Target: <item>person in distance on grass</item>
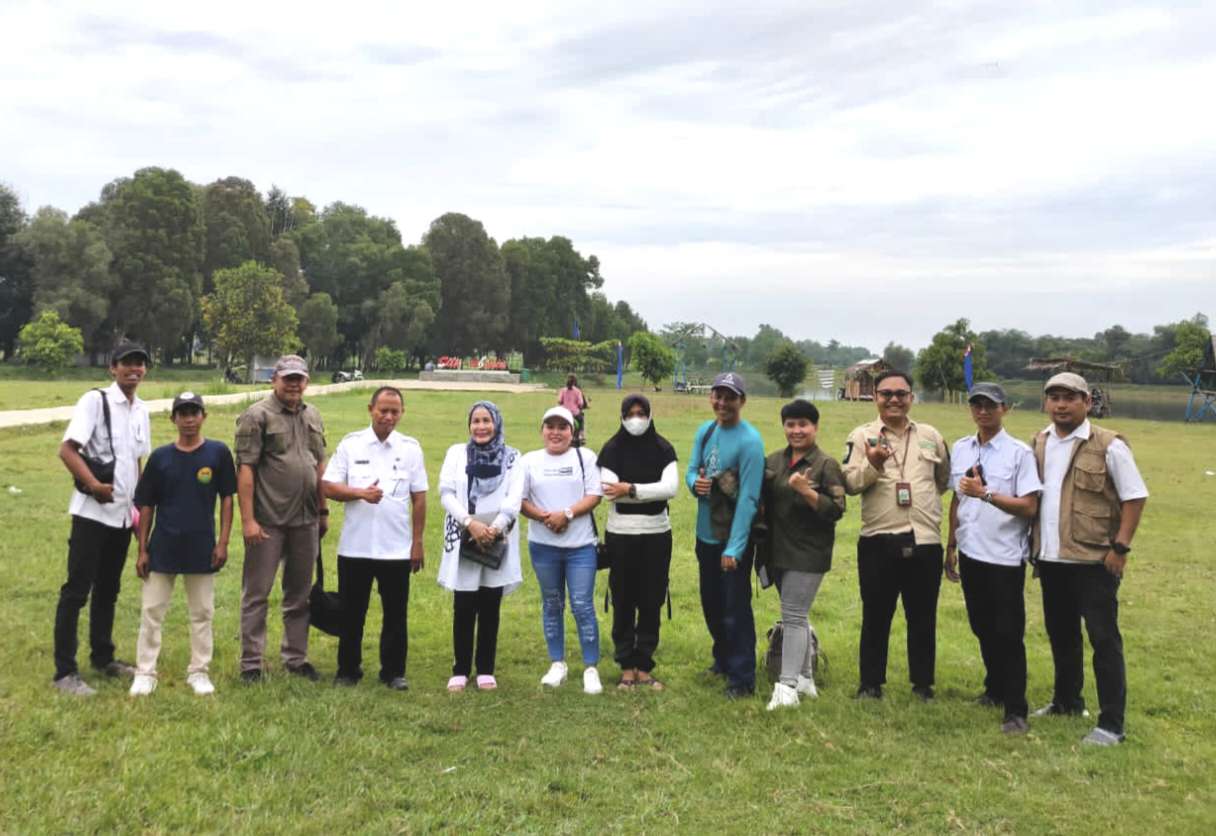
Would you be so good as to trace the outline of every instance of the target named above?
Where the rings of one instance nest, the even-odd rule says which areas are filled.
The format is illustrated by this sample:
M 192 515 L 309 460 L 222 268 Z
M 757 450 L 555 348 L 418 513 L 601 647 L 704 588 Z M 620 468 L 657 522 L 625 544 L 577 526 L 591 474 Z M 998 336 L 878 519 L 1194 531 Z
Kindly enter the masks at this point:
M 151 361 L 146 349 L 137 343 L 122 341 L 113 349 L 109 369 L 114 381 L 108 388 L 89 391 L 78 400 L 59 449 L 59 456 L 77 484 L 68 507 L 72 518 L 68 552 L 67 579 L 60 590 L 54 626 L 55 687 L 64 694 L 90 696 L 96 692 L 80 677 L 76 660 L 79 611 L 90 598 L 90 657 L 93 668 L 106 676 L 134 676 L 134 666 L 116 659 L 112 636 L 115 606 L 134 523 L 134 494 L 139 478 L 142 458 L 150 453 L 150 427 L 147 409 L 135 393 Z M 103 462 L 113 469 L 105 481 L 94 474 L 85 458 L 92 462 Z
M 949 454 L 941 434 L 932 426 L 910 420 L 908 414 L 914 399 L 909 375 L 889 369 L 875 378 L 876 420 L 858 427 L 848 437 L 843 465 L 848 494 L 861 496 L 862 525 L 858 545 L 858 575 L 862 607 L 859 698 L 881 698 L 886 676 L 890 628 L 897 602 L 902 597 L 907 626 L 908 667 L 914 693 L 925 701 L 934 698 L 936 615 L 943 565 L 941 496 L 949 486 L 950 469 Z
M 1030 555 L 1029 528 L 1038 508 L 1041 484 L 1030 446 L 1012 438 L 1001 426 L 1008 408 L 1005 390 L 996 383 L 976 382 L 969 395 L 970 412 L 978 432 L 958 440 L 951 451 L 951 482 L 954 492 L 950 507 L 945 572 L 949 581 L 961 583 L 971 629 L 979 642 L 985 670 L 984 690 L 977 700 L 982 705 L 1003 707 L 1004 715 L 1001 730 L 1010 735 L 1028 731 L 1026 691 L 1027 671 L 1025 644 L 1024 564 Z
M 369 427 L 344 436 L 323 472 L 323 488 L 327 498 L 345 503 L 344 520 L 338 546 L 339 591 L 343 606 L 343 628 L 339 643 L 336 684 L 355 685 L 362 677 L 362 642 L 372 583 L 376 581 L 383 610 L 380 644 L 380 681 L 393 690 L 406 690 L 407 631 L 410 576 L 424 567 L 423 533 L 425 528 L 427 479 L 421 446 L 416 440 L 395 431 L 403 413 L 403 397 L 398 389 L 384 385 L 374 392 L 368 406 L 371 422 Z
M 697 500 L 696 545 L 702 610 L 712 641 L 711 674 L 727 676 L 726 696 L 733 699 L 753 694 L 755 686 L 755 629 L 751 598 L 750 574 L 754 556 L 750 536 L 762 485 L 765 456 L 761 436 L 740 414 L 746 403 L 745 381 L 737 372 L 723 372 L 714 379 L 710 394 L 710 405 L 716 417 L 697 429 L 685 477 L 686 484 Z
M 626 395 L 621 404 L 621 428 L 603 445 L 598 458 L 605 495 L 611 503 L 606 525 L 605 545 L 610 557 L 609 581 L 614 607 L 612 634 L 615 647 L 615 658 L 622 672 L 618 688 L 635 686 L 662 690 L 663 684 L 652 676 L 659 639 L 662 604 L 667 594 L 669 569 L 672 555 L 672 535 L 667 503 L 679 490 L 679 476 L 676 453 L 670 442 L 658 434 L 651 419 L 651 403 L 643 395 Z
M 575 420 L 574 435 L 574 446 L 581 446 L 585 441 L 585 419 L 584 410 L 590 407 L 590 403 L 584 392 L 579 388 L 576 376 L 572 373 L 567 376 L 565 385 L 559 392 L 557 401 L 558 405 L 565 407 L 571 414 Z
M 572 446 L 575 419 L 564 406 L 551 407 L 542 417 L 543 448 L 526 453 L 521 461 L 525 478 L 521 511 L 530 521 L 528 537 L 532 563 L 542 594 L 542 625 L 551 665 L 541 682 L 544 687 L 556 687 L 566 680 L 568 669 L 564 659 L 564 603 L 567 587 L 584 664 L 584 691 L 589 694 L 602 694 L 602 684 L 596 667 L 599 659 L 599 635 L 594 603 L 597 562 L 594 511 L 602 496 L 601 478 L 594 453 Z
M 307 363 L 297 355 L 284 355 L 275 363 L 271 396 L 249 406 L 237 419 L 235 452 L 238 470 L 238 496 L 245 547 L 241 601 L 241 680 L 249 684 L 263 680 L 268 599 L 281 561 L 283 565 L 283 636 L 280 655 L 288 672 L 317 682 L 320 676 L 308 660 L 309 598 L 320 539 L 328 528 L 328 511 L 322 485 L 326 450 L 323 422 L 317 409 L 302 400 L 309 381 Z
M 769 531 L 766 563 L 779 590 L 783 633 L 781 674 L 767 709 L 799 705 L 799 695 L 817 697 L 813 673 L 813 649 L 808 615 L 825 574 L 830 570 L 836 524 L 846 509 L 844 476 L 838 463 L 816 446 L 820 413 L 814 404 L 800 398 L 784 405 L 780 413 L 788 446 L 767 456 L 764 473 L 764 512 Z
M 152 453 L 136 490 L 135 503 L 140 510 L 136 574 L 143 579 L 141 624 L 137 644 L 137 670 L 129 695 L 146 696 L 155 690 L 163 624 L 177 576 L 182 574 L 189 608 L 191 656 L 186 681 L 197 696 L 210 695 L 215 690 L 208 673 L 213 650 L 212 627 L 215 574 L 225 565 L 233 518 L 233 495 L 236 491 L 236 475 L 231 453 L 223 442 L 204 438 L 202 430 L 206 415 L 202 398 L 192 392 L 183 392 L 174 399 L 170 416 L 179 433 L 175 443 L 159 447 Z M 217 495 L 221 500 L 219 538 L 215 533 L 215 507 Z
M 463 692 L 472 673 L 476 643 L 476 685 L 481 690 L 497 689 L 495 670 L 501 599 L 522 584 L 518 519 L 524 483 L 524 474 L 519 451 L 505 444 L 502 414 L 491 401 L 476 401 L 468 413 L 468 441 L 450 446 L 440 472 L 440 498 L 446 513 L 443 557 L 438 575 L 439 585 L 453 591 L 453 631 L 454 663 L 447 687 L 450 692 Z M 486 548 L 505 541 L 506 551 L 496 569 L 461 556 L 461 541 L 464 534 Z
M 1065 372 L 1051 377 L 1043 388 L 1052 424 L 1034 437 L 1032 446 L 1043 488 L 1039 515 L 1034 525 L 1032 552 L 1041 581 L 1045 624 L 1051 645 L 1055 671 L 1052 703 L 1036 711 L 1035 716 L 1086 714 L 1082 695 L 1083 667 L 1082 619 L 1089 635 L 1100 710 L 1097 726 L 1082 740 L 1087 744 L 1109 746 L 1123 742 L 1126 698 L 1126 676 L 1121 635 L 1118 626 L 1118 591 L 1136 530 L 1149 494 L 1125 439 L 1116 432 L 1090 424 L 1087 416 L 1090 404 L 1089 386 L 1082 376 Z

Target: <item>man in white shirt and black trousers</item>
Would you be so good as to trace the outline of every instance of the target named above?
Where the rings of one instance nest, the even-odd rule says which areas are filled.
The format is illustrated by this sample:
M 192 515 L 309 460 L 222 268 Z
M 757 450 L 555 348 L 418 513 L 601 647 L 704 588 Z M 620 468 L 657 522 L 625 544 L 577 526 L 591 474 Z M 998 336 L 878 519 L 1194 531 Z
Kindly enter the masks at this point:
M 150 358 L 146 348 L 136 343 L 122 340 L 111 353 L 110 373 L 114 381 L 108 388 L 89 391 L 78 400 L 59 449 L 59 456 L 76 483 L 68 509 L 72 518 L 66 583 L 61 587 L 54 625 L 55 687 L 61 692 L 78 696 L 92 696 L 96 691 L 79 676 L 76 658 L 79 611 L 90 598 L 90 661 L 95 670 L 106 676 L 134 676 L 135 666 L 115 659 L 112 635 L 115 607 L 134 525 L 133 499 L 140 475 L 142 458 L 151 452 L 148 411 L 135 391 L 145 375 Z M 111 465 L 113 474 L 99 479 L 86 460 Z
M 1025 646 L 1024 565 L 1030 554 L 1030 525 L 1037 511 L 1042 487 L 1030 446 L 1009 436 L 1002 425 L 1008 402 L 1004 389 L 996 383 L 979 382 L 969 392 L 969 407 L 978 432 L 956 441 L 950 454 L 953 495 L 949 518 L 950 527 L 945 558 L 945 574 L 952 583 L 961 580 L 970 626 L 979 642 L 985 670 L 984 690 L 977 700 L 981 705 L 1003 707 L 1002 733 L 1019 734 L 1027 732 L 1027 666 Z
M 1052 425 L 1037 434 L 1032 445 L 1044 488 L 1038 517 L 1034 529 L 1034 547 L 1042 588 L 1045 625 L 1051 643 L 1055 672 L 1053 701 L 1034 715 L 1087 715 L 1082 695 L 1083 663 L 1082 619 L 1093 648 L 1093 662 L 1100 712 L 1097 725 L 1081 742 L 1106 747 L 1123 742 L 1126 695 L 1126 676 L 1121 635 L 1118 626 L 1118 590 L 1148 494 L 1127 442 L 1117 433 L 1089 423 L 1090 391 L 1082 376 L 1066 372 L 1049 378 L 1044 389 Z
M 421 570 L 424 564 L 423 538 L 428 484 L 421 447 L 416 440 L 394 431 L 404 411 L 401 391 L 387 385 L 374 391 L 369 406 L 371 426 L 343 437 L 322 476 L 325 497 L 345 503 L 344 520 L 338 547 L 339 590 L 343 605 L 344 622 L 339 644 L 336 684 L 355 685 L 362 676 L 362 639 L 373 579 L 377 584 L 383 610 L 380 644 L 380 681 L 392 690 L 406 691 L 407 622 L 410 575 Z

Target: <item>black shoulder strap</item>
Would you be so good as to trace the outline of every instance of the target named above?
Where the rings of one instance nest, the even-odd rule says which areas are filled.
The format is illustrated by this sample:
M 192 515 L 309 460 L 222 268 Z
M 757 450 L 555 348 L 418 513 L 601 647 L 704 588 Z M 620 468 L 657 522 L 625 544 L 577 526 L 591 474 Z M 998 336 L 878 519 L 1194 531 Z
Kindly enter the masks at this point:
M 579 461 L 581 477 L 581 484 L 585 485 L 585 466 L 580 448 L 574 448 Z M 599 534 L 594 507 L 589 513 L 594 534 L 597 540 L 599 539 Z
M 111 413 L 106 392 L 107 391 L 99 387 L 92 390 L 98 392 L 101 400 L 104 422 L 106 429 L 109 447 L 112 460 L 116 460 L 112 436 L 112 426 Z
M 702 440 L 701 455 L 700 469 L 704 469 L 707 452 L 708 443 L 714 432 L 717 426 L 716 420 L 711 423 Z

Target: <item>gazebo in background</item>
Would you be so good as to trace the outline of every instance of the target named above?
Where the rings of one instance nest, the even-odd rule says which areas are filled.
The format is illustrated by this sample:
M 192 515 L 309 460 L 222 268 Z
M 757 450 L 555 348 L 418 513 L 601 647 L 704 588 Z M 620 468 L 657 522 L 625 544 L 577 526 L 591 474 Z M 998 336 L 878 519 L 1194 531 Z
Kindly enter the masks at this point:
M 880 373 L 892 367 L 881 358 L 870 358 L 861 361 L 847 368 L 844 374 L 844 383 L 840 394 L 842 400 L 874 400 L 874 379 Z
M 1216 336 L 1212 336 L 1205 348 L 1203 366 L 1182 375 L 1193 388 L 1187 403 L 1185 420 L 1189 422 L 1202 420 L 1205 415 L 1216 417 Z
M 1025 369 L 1038 373 L 1044 381 L 1061 372 L 1071 372 L 1082 375 L 1089 384 L 1091 395 L 1089 417 L 1104 418 L 1112 414 L 1112 400 L 1108 391 L 1095 383 L 1109 383 L 1124 379 L 1122 365 L 1101 363 L 1076 359 L 1071 357 L 1057 357 L 1055 358 L 1032 358 Z M 1041 411 L 1044 411 L 1045 397 L 1041 395 Z

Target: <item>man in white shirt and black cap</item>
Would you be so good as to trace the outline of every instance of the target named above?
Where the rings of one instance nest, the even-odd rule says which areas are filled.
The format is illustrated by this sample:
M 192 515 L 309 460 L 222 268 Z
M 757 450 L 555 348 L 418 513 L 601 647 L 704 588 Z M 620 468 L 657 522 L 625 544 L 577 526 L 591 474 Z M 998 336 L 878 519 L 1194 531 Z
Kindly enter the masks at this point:
M 1011 437 L 1001 426 L 1009 405 L 1004 389 L 996 383 L 979 382 L 969 392 L 970 411 L 978 432 L 958 440 L 951 451 L 951 484 L 953 488 L 944 573 L 951 582 L 961 581 L 970 626 L 979 643 L 985 670 L 984 691 L 977 700 L 981 705 L 1003 707 L 1004 717 L 1001 728 L 1006 734 L 1019 734 L 1028 731 L 1026 694 L 1027 672 L 1025 645 L 1024 565 L 1030 555 L 1030 529 L 1042 487 L 1030 446 Z
M 1087 416 L 1091 400 L 1088 384 L 1080 375 L 1066 372 L 1055 375 L 1045 384 L 1046 406 L 1053 424 L 1036 435 L 1032 444 L 1043 487 L 1039 516 L 1034 527 L 1033 548 L 1042 585 L 1044 617 L 1053 655 L 1055 677 L 1052 703 L 1035 712 L 1035 716 L 1087 714 L 1082 696 L 1083 664 L 1082 619 L 1093 648 L 1093 663 L 1100 710 L 1097 726 L 1082 740 L 1087 744 L 1109 746 L 1123 742 L 1126 695 L 1126 676 L 1121 637 L 1118 626 L 1118 591 L 1148 492 L 1125 439 L 1116 432 L 1090 424 Z
M 108 388 L 91 390 L 79 399 L 58 451 L 59 456 L 76 483 L 69 508 L 72 520 L 68 554 L 67 581 L 61 586 L 54 627 L 55 687 L 63 693 L 89 697 L 96 692 L 79 676 L 76 658 L 79 611 L 90 598 L 90 661 L 95 670 L 107 676 L 134 676 L 134 665 L 116 659 L 112 633 L 115 607 L 134 525 L 133 500 L 140 474 L 142 458 L 151 452 L 148 411 L 135 392 L 146 373 L 151 357 L 142 345 L 124 340 L 113 349 L 109 370 L 114 382 Z

